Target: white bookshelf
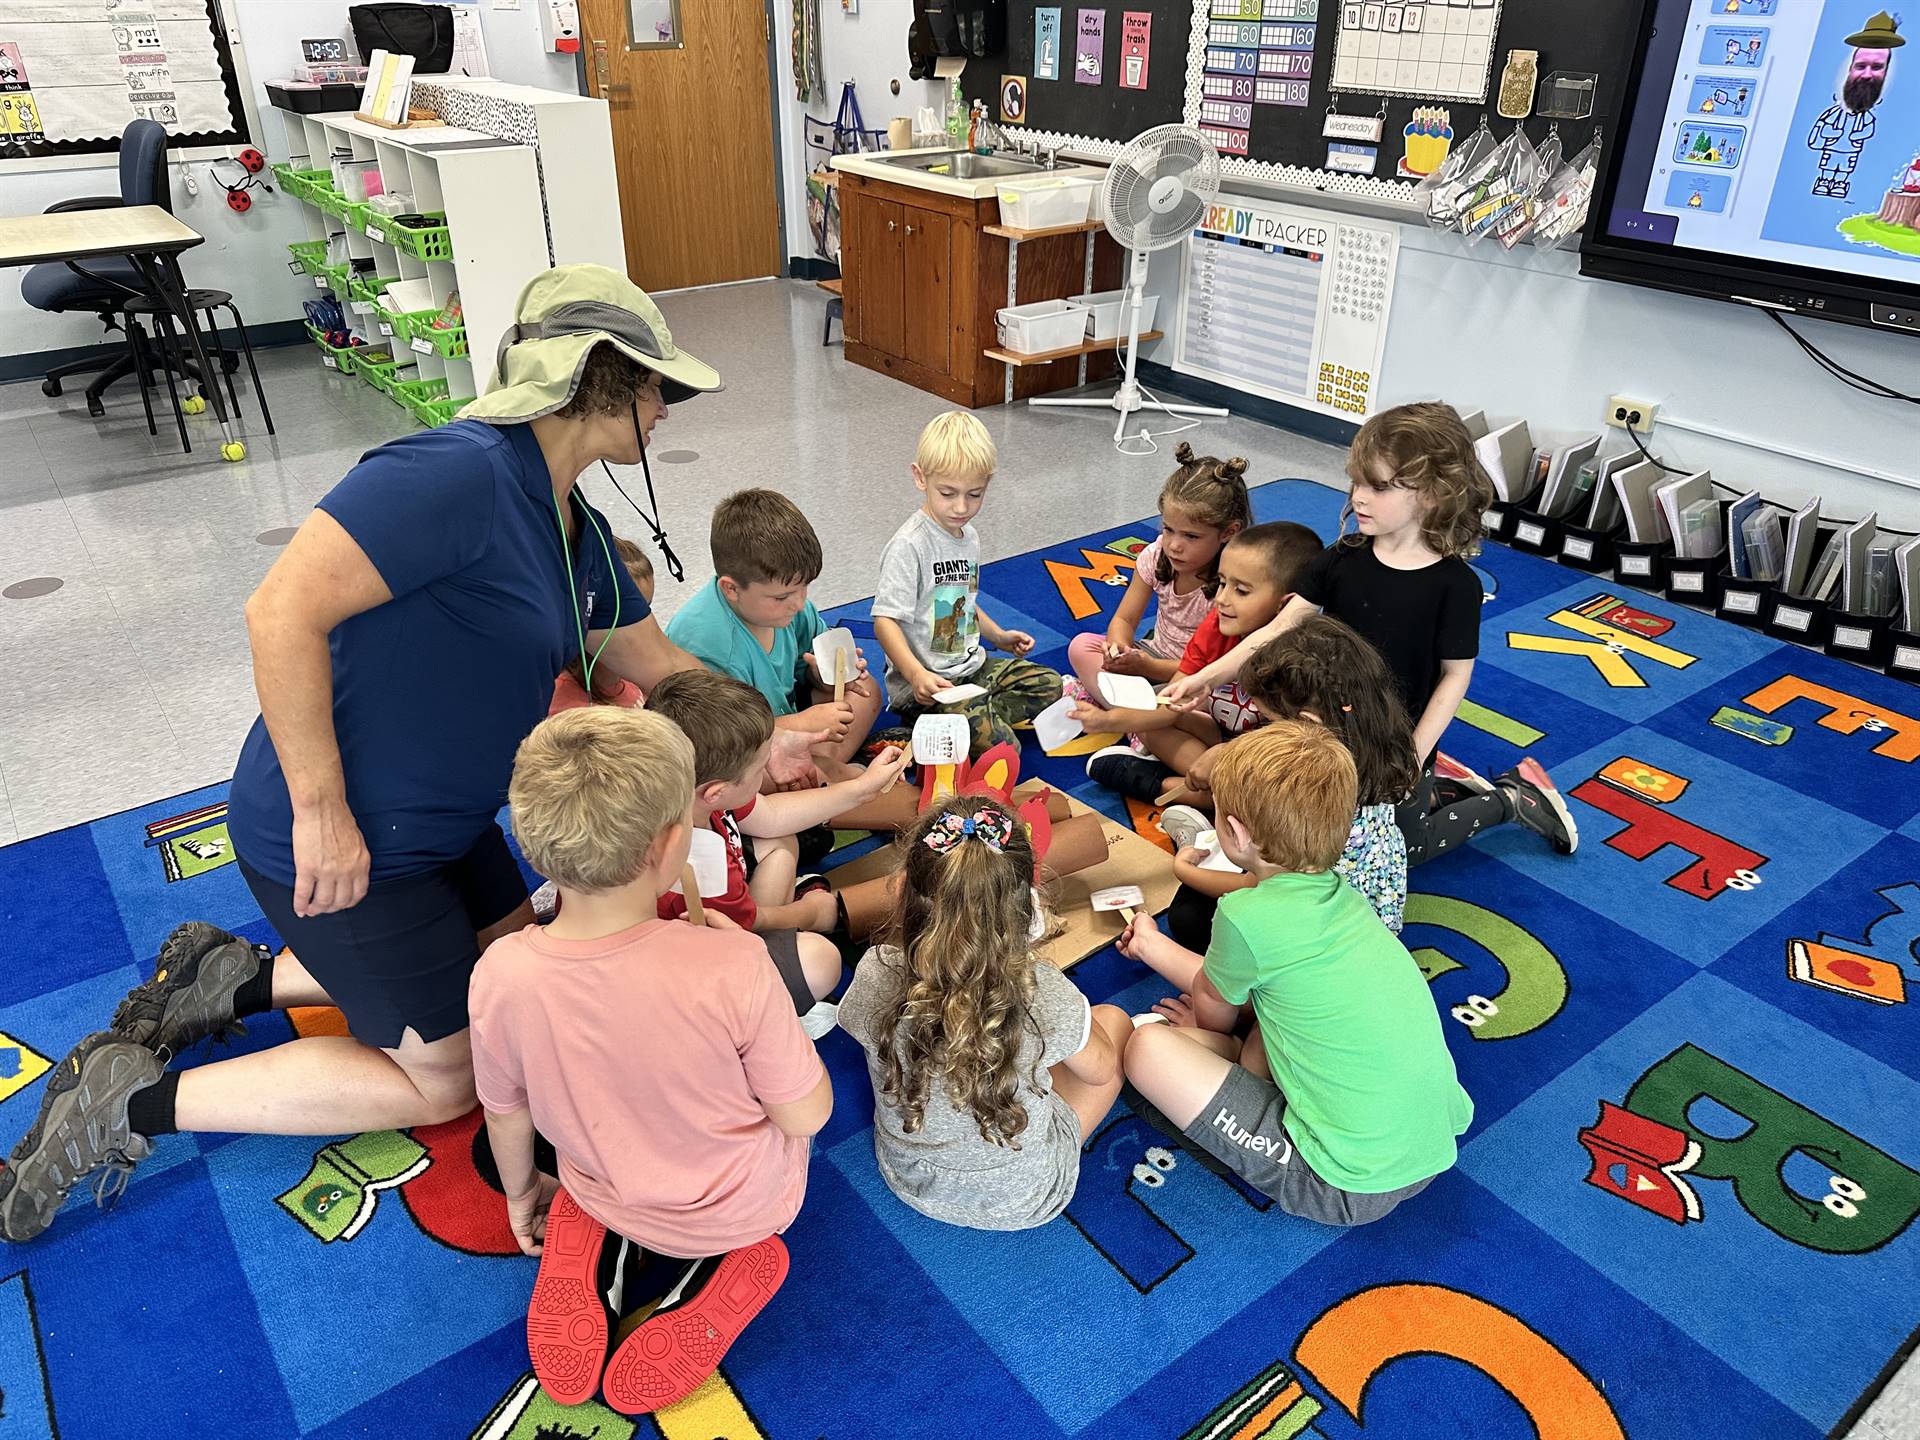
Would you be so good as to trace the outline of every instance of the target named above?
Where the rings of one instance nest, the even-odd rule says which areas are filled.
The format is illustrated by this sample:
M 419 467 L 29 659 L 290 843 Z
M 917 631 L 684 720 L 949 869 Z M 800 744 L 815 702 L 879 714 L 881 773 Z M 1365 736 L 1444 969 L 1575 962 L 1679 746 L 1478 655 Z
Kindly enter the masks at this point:
M 343 235 L 349 257 L 372 261 L 375 277 L 429 280 L 436 307 L 458 289 L 469 341 L 466 358 L 406 352 L 419 378 L 445 378 L 449 396 L 464 399 L 480 395 L 491 382 L 500 337 L 513 322 L 514 305 L 524 284 L 550 265 L 535 149 L 455 126 L 393 132 L 338 113 L 302 115 L 281 110 L 287 159 L 303 170 L 328 168 L 334 158 L 376 162 L 384 189 L 412 194 L 417 212 L 444 212 L 451 239 L 451 260 L 421 260 L 310 204 L 303 207 L 310 240 Z M 386 343 L 373 314 L 348 311 L 350 327 L 372 346 Z M 377 216 L 371 228 L 383 230 Z

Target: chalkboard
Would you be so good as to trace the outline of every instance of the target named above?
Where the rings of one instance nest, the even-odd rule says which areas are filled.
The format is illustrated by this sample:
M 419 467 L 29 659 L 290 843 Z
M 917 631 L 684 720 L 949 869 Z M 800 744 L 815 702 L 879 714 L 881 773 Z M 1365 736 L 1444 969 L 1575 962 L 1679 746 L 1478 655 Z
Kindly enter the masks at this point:
M 1385 109 L 1384 132 L 1373 168 L 1366 174 L 1338 174 L 1326 169 L 1329 141 L 1322 131 L 1335 90 L 1332 81 L 1341 11 L 1354 0 L 1311 1 L 1279 7 L 1304 13 L 1281 23 L 1317 25 L 1303 104 L 1253 104 L 1245 158 L 1224 158 L 1223 173 L 1313 186 L 1328 191 L 1402 200 L 1411 182 L 1395 178 L 1405 131 L 1417 106 L 1443 106 L 1459 144 L 1486 116 L 1497 134 L 1507 134 L 1514 123 L 1495 116 L 1493 103 L 1509 49 L 1537 50 L 1539 78 L 1561 70 L 1597 72 L 1599 79 L 1592 119 L 1558 122 L 1566 154 L 1577 152 L 1614 110 L 1632 50 L 1636 0 L 1503 0 L 1495 35 L 1486 104 L 1348 91 L 1339 95 L 1336 109 L 1343 115 L 1372 117 Z M 1004 74 L 1029 77 L 1028 129 L 1051 143 L 1076 140 L 1087 153 L 1105 154 L 1155 123 L 1202 123 L 1200 88 L 1212 9 L 1209 0 L 1115 0 L 1105 5 L 1060 4 L 1065 51 L 1058 80 L 1033 80 L 1034 10 L 1033 0 L 1009 0 L 1007 53 L 969 64 L 962 83 L 968 98 L 983 98 L 997 120 L 999 84 Z M 1131 91 L 1117 86 L 1121 16 L 1129 10 L 1153 15 L 1148 89 Z M 1105 11 L 1105 73 L 1098 87 L 1071 79 L 1075 22 L 1081 9 Z M 1536 145 L 1545 138 L 1550 121 L 1534 115 L 1523 123 Z

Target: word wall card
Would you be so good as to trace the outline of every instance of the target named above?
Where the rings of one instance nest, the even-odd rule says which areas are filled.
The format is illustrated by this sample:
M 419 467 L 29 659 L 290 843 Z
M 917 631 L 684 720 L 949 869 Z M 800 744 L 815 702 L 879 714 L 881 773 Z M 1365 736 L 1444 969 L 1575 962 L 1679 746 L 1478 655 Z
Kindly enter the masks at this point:
M 1332 88 L 1481 103 L 1486 97 L 1502 0 L 1340 0 Z
M 1173 369 L 1339 418 L 1363 418 L 1374 409 L 1397 262 L 1398 228 L 1287 206 L 1238 202 L 1210 206 L 1188 241 Z

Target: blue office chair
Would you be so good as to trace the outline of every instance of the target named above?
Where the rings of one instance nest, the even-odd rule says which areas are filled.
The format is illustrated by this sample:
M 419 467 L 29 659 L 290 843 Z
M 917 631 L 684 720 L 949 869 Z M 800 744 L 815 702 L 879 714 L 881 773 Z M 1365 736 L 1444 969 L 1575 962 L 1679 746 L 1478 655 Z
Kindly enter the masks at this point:
M 146 294 L 146 285 L 131 260 L 121 257 L 75 262 L 48 262 L 29 268 L 20 285 L 23 298 L 30 307 L 52 313 L 91 312 L 99 317 L 108 331 L 121 331 L 120 314 L 125 302 Z M 119 156 L 120 193 L 118 197 L 86 197 L 63 201 L 48 208 L 48 213 L 154 204 L 171 211 L 171 196 L 166 171 L 168 134 L 161 124 L 145 118 L 132 121 L 121 136 Z M 105 349 L 48 371 L 42 392 L 53 398 L 62 394 L 62 380 L 87 371 L 102 370 L 86 390 L 87 409 L 92 416 L 104 415 L 103 396 L 108 387 L 132 373 L 135 362 L 129 355 Z

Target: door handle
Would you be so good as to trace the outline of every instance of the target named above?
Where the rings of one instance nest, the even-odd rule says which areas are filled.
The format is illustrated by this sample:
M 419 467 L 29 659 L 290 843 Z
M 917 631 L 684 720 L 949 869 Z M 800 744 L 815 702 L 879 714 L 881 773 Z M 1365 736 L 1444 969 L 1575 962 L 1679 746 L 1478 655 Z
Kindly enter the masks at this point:
M 616 86 L 610 82 L 610 66 L 607 41 L 596 40 L 591 43 L 594 61 L 598 91 L 602 97 L 624 92 L 631 87 L 624 84 Z
M 890 232 L 896 229 L 897 222 L 890 219 L 887 223 L 887 227 Z
M 909 236 L 913 233 L 913 228 L 911 224 L 907 224 L 905 228 L 905 234 Z

